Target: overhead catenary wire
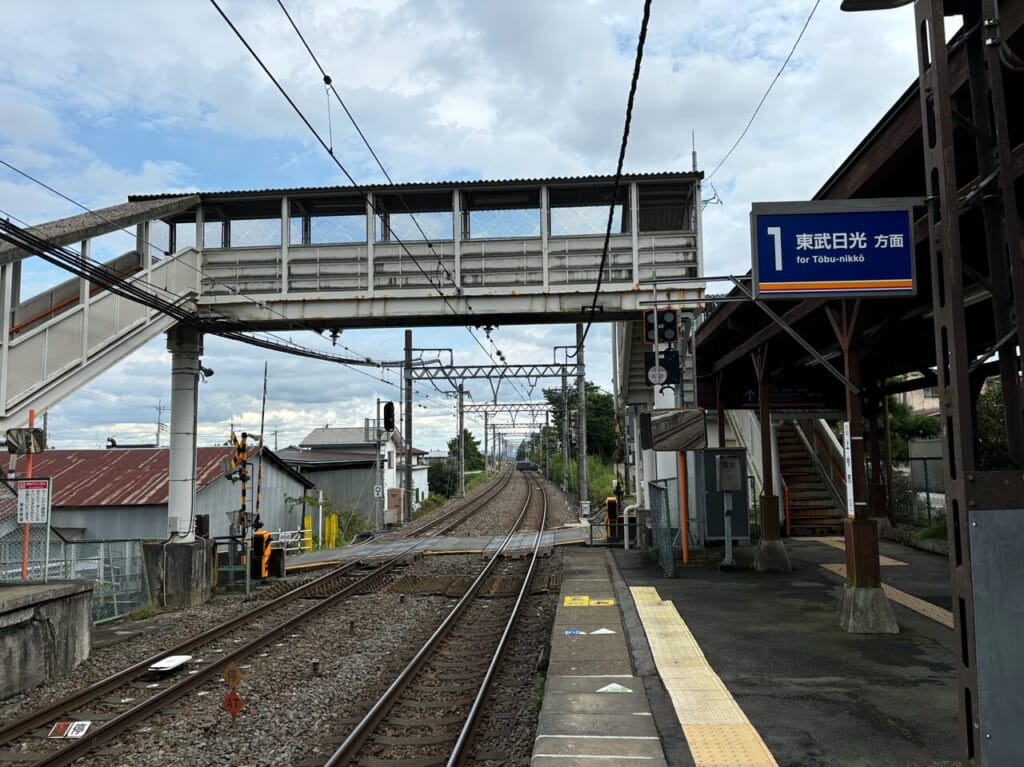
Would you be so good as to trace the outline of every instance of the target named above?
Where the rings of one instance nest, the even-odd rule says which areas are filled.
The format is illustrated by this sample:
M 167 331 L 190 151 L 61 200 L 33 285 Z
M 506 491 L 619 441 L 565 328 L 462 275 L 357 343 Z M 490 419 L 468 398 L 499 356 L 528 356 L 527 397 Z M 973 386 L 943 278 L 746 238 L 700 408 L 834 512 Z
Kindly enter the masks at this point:
M 376 213 L 376 207 L 366 191 L 355 179 L 334 153 L 333 147 L 329 146 L 254 49 L 221 7 L 216 0 L 209 0 L 215 9 L 295 112 L 303 123 L 357 192 L 363 197 L 370 209 Z M 393 241 L 399 246 L 442 299 L 445 305 L 454 314 L 459 314 L 441 288 L 427 272 L 405 243 L 394 231 L 388 223 L 387 229 Z M 330 78 L 318 61 L 288 12 L 281 3 L 282 9 L 313 59 L 325 80 L 326 85 L 331 86 Z M 349 111 L 338 95 L 338 99 L 385 174 L 390 182 L 390 178 Z M 491 360 L 497 364 L 490 352 L 473 332 L 471 326 L 465 325 L 466 329 L 480 348 Z M 433 250 L 430 240 L 416 222 L 428 246 Z M 472 313 L 472 305 L 466 299 L 465 304 L 468 311 Z M 458 294 L 461 295 L 461 287 L 455 286 Z M 521 388 L 521 393 L 528 398 L 528 394 Z M 517 383 L 513 381 L 512 386 L 519 388 Z M 451 276 L 445 268 L 445 276 Z
M 0 158 L 0 164 L 23 177 L 82 210 L 110 224 L 116 225 L 100 212 L 92 209 L 29 173 Z M 270 313 L 299 325 L 312 332 L 318 332 L 312 328 L 295 321 L 274 309 L 266 303 L 244 293 L 237 294 L 261 306 Z M 182 265 L 192 270 L 201 276 L 212 280 L 213 278 L 197 266 L 181 261 Z M 5 211 L 0 210 L 0 214 L 4 215 L 13 220 L 18 221 L 27 227 L 31 225 L 19 218 Z M 371 359 L 342 344 L 342 348 L 368 360 L 368 364 L 374 364 Z M 125 227 L 119 227 L 121 231 L 134 239 L 136 235 Z M 146 240 L 144 244 L 149 247 L 157 247 L 150 241 Z M 262 331 L 265 335 L 273 337 L 274 334 Z
M 761 108 L 767 99 L 775 84 L 781 76 L 792 57 L 818 7 L 820 0 L 816 0 L 791 49 L 754 110 L 746 125 L 733 145 L 705 179 L 710 181 L 739 145 L 749 130 Z
M 577 357 L 584 343 L 591 327 L 596 309 L 610 248 L 610 239 L 617 202 L 618 191 L 622 176 L 631 123 L 633 107 L 638 84 L 644 48 L 650 17 L 651 0 L 645 0 L 630 85 L 616 171 L 613 182 L 612 195 L 602 252 L 594 294 L 590 308 L 590 315 L 574 352 L 568 357 Z

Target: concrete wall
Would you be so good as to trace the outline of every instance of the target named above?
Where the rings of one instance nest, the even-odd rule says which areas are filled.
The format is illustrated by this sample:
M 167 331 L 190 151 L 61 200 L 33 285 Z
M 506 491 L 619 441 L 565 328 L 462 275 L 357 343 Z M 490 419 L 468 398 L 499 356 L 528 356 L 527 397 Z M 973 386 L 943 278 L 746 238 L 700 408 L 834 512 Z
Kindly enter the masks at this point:
M 143 551 L 151 598 L 155 605 L 165 608 L 192 607 L 203 603 L 210 597 L 214 583 L 214 541 L 200 538 L 191 543 L 179 543 L 143 542 Z
M 0 676 L 0 700 L 20 693 L 45 681 L 68 673 L 76 666 L 89 658 L 93 587 L 91 581 L 63 581 L 55 584 L 11 585 L 0 586 L 0 655 L 4 669 Z

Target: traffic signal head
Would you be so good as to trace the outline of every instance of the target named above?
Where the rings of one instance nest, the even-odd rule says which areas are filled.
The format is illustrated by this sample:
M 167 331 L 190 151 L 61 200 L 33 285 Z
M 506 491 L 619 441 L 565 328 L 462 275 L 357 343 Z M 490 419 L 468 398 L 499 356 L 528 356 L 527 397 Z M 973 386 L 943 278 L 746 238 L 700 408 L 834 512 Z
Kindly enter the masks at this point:
M 384 406 L 384 429 L 389 432 L 395 431 L 395 410 L 393 402 L 387 402 Z
M 644 335 L 646 343 L 675 343 L 678 339 L 678 312 L 672 308 L 648 311 L 644 312 Z

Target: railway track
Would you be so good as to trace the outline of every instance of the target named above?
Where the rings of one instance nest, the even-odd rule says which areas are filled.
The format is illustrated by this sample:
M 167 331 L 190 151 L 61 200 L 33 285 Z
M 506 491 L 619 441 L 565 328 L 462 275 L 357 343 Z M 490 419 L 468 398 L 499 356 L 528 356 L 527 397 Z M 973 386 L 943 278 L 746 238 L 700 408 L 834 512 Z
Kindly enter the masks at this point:
M 221 624 L 161 653 L 134 664 L 90 686 L 0 728 L 0 753 L 18 753 L 18 763 L 36 765 L 67 765 L 174 702 L 187 693 L 220 676 L 231 663 L 242 661 L 271 642 L 354 594 L 361 594 L 380 587 L 393 577 L 405 560 L 407 552 L 403 551 L 378 566 L 368 568 L 357 562 L 341 566 L 253 610 Z M 86 719 L 93 723 L 83 736 L 72 740 L 55 740 L 45 737 L 55 721 Z M 189 663 L 189 674 L 179 681 L 152 669 L 165 659 L 194 654 L 207 656 Z
M 394 579 L 418 543 L 411 541 L 410 545 L 375 568 L 357 562 L 343 565 L 244 614 L 133 665 L 0 728 L 0 763 L 6 763 L 9 756 L 26 765 L 68 765 L 98 749 L 157 713 L 166 712 L 179 698 L 206 685 L 216 685 L 230 663 L 239 663 L 307 621 L 331 609 L 351 595 L 368 593 Z M 515 474 L 509 472 L 490 488 L 424 528 L 435 534 L 453 529 L 506 489 Z M 56 721 L 87 720 L 93 722 L 84 736 L 71 740 L 48 739 L 46 735 Z M 152 671 L 153 666 L 168 657 L 184 655 L 205 656 L 189 663 L 187 676 L 181 679 Z M 492 581 L 491 589 L 504 578 L 499 574 Z
M 518 519 L 501 544 L 446 617 L 325 763 L 324 767 L 351 765 L 395 766 L 461 765 L 466 761 L 489 689 L 506 649 L 520 609 L 529 590 L 546 522 L 547 502 L 540 484 L 529 479 L 529 494 Z M 529 558 L 511 561 L 504 556 L 517 532 L 528 524 L 536 530 Z

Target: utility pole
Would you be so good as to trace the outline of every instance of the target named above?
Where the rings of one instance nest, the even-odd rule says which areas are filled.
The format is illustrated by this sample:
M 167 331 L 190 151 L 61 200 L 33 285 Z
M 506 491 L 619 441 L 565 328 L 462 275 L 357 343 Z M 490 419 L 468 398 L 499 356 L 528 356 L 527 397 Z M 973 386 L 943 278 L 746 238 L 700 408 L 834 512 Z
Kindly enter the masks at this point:
M 578 366 L 577 370 L 578 422 L 577 433 L 578 437 L 577 454 L 578 465 L 577 469 L 579 488 L 578 497 L 581 504 L 589 499 L 587 456 L 586 407 L 586 387 L 584 361 L 584 329 L 582 324 L 578 323 L 576 327 L 577 343 L 576 352 Z
M 463 398 L 464 398 L 464 386 L 461 382 L 457 388 L 458 400 L 458 443 L 459 465 L 460 497 L 465 497 L 465 456 L 464 423 Z
M 169 406 L 162 406 L 162 400 L 158 400 L 158 404 L 156 407 L 157 416 L 156 421 L 155 446 L 159 448 L 160 446 L 160 438 L 161 432 L 167 428 L 167 425 L 162 422 L 162 414 L 170 410 Z
M 405 363 L 403 371 L 404 397 L 405 406 L 404 417 L 404 440 L 406 458 L 403 500 L 403 521 L 411 522 L 412 518 L 413 487 L 412 466 L 412 330 L 405 330 Z

